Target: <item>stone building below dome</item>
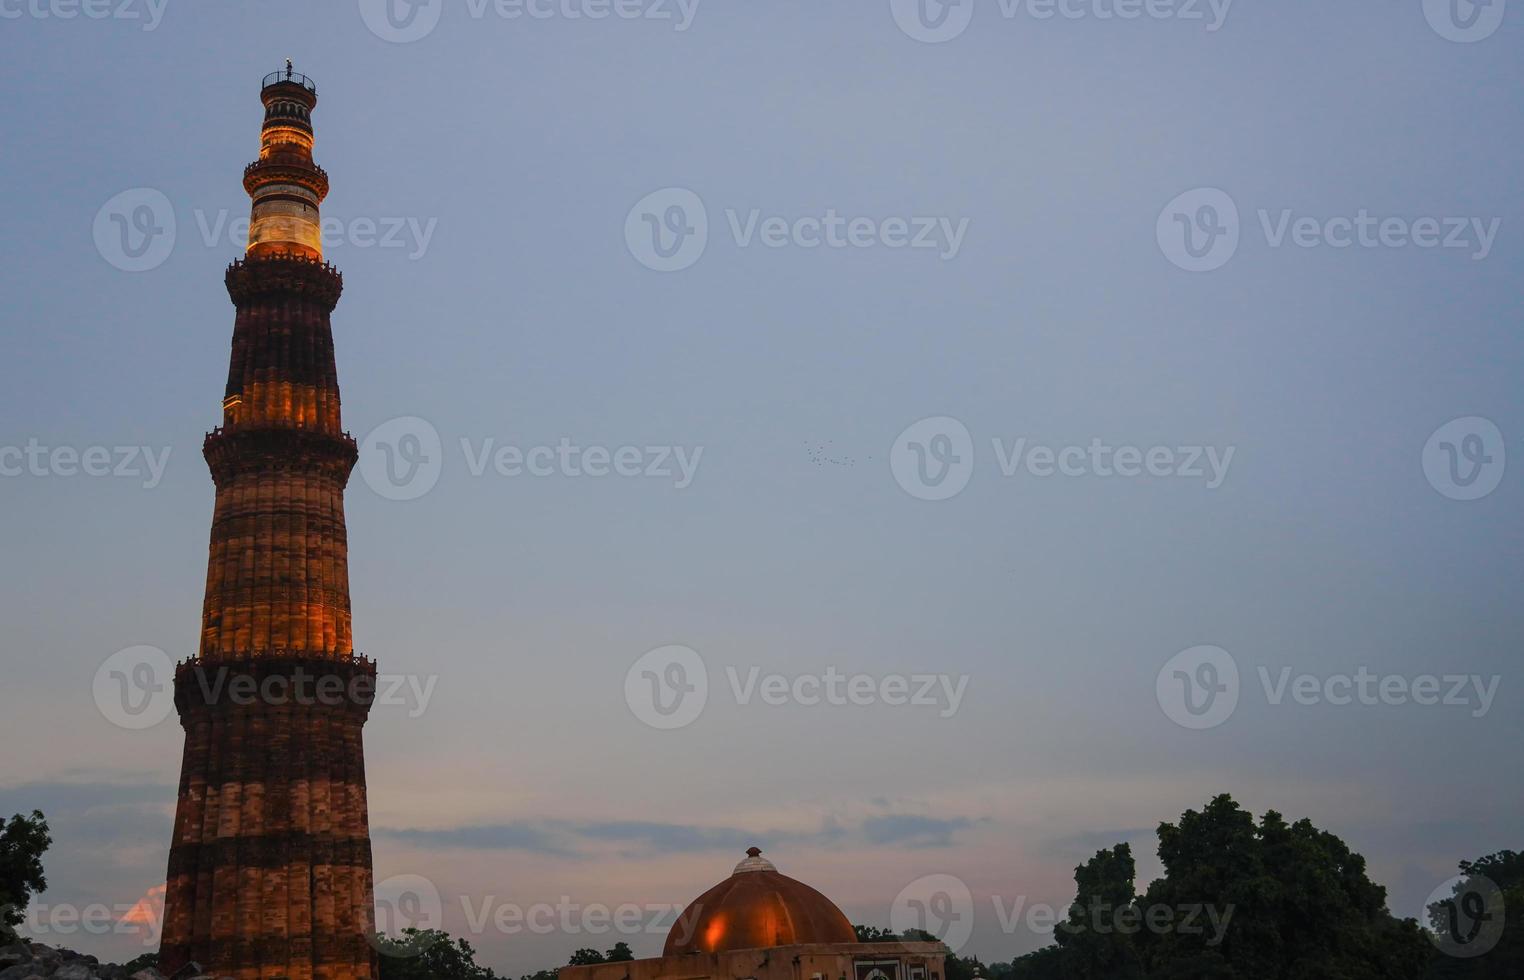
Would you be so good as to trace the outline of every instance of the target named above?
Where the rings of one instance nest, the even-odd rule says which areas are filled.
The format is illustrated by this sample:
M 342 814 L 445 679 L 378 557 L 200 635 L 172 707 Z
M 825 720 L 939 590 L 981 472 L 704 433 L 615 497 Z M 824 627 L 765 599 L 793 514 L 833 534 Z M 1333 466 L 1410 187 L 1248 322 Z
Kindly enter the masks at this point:
M 661 957 L 561 968 L 558 980 L 943 980 L 948 947 L 938 942 L 858 942 L 850 921 L 835 904 L 815 889 L 780 872 L 753 847 L 730 876 L 694 900 L 673 925 Z

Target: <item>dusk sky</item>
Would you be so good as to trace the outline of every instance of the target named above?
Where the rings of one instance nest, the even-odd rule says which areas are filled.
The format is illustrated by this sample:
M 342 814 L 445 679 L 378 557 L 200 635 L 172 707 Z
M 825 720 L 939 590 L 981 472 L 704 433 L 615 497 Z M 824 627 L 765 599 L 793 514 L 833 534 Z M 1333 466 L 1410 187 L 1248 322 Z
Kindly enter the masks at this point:
M 1333 831 L 1366 857 L 1395 914 L 1414 916 L 1460 860 L 1522 845 L 1524 503 L 1524 11 L 1499 3 L 1468 29 L 1446 20 L 1448 3 L 1154 0 L 1135 18 L 1110 17 L 1126 0 L 1067 0 L 1050 19 L 1041 0 L 894 1 L 562 0 L 326 3 L 112 0 L 98 19 L 61 0 L 0 0 L 5 242 L 0 271 L 0 585 L 7 750 L 0 757 L 0 815 L 44 809 L 54 830 L 41 907 L 106 905 L 117 919 L 164 882 L 183 738 L 172 709 L 147 728 L 101 704 L 113 667 L 196 653 L 214 491 L 200 441 L 219 421 L 234 313 L 221 277 L 243 248 L 250 205 L 240 175 L 259 150 L 259 80 L 289 59 L 318 83 L 315 158 L 331 176 L 325 254 L 345 275 L 333 323 L 345 424 L 363 448 L 346 496 L 355 645 L 401 686 L 364 729 L 377 891 L 421 875 L 438 894 L 444 925 L 512 976 L 559 965 L 579 946 L 659 953 L 666 929 L 510 931 L 469 921 L 485 907 L 683 905 L 727 874 L 751 843 L 866 925 L 886 926 L 927 875 L 953 875 L 971 894 L 969 953 L 1004 960 L 1049 941 L 999 910 L 1072 899 L 1074 867 L 1101 847 L 1131 841 L 1142 885 L 1159 873 L 1153 828 L 1220 793 Z M 119 927 L 41 937 L 109 958 L 143 951 L 138 935 Z M 670 716 L 641 693 L 694 677 L 696 653 L 708 695 Z

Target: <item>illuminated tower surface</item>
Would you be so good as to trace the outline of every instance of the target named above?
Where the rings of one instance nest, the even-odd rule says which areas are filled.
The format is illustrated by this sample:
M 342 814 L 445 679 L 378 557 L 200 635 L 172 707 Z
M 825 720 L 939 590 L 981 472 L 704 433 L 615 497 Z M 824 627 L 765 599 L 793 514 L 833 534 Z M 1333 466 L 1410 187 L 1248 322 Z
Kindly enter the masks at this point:
M 198 656 L 177 668 L 174 696 L 186 739 L 168 870 L 160 969 L 168 975 L 191 960 L 216 977 L 338 980 L 375 977 L 372 865 L 361 733 L 374 691 L 375 664 L 353 654 L 343 493 L 357 456 L 356 443 L 342 428 L 330 315 L 342 291 L 342 276 L 322 259 L 319 208 L 328 190 L 328 175 L 312 161 L 315 84 L 288 66 L 264 79 L 260 96 L 265 109 L 259 159 L 245 168 L 244 185 L 253 202 L 247 252 L 227 269 L 225 281 L 236 312 L 221 426 L 205 437 L 204 452 L 216 489 Z

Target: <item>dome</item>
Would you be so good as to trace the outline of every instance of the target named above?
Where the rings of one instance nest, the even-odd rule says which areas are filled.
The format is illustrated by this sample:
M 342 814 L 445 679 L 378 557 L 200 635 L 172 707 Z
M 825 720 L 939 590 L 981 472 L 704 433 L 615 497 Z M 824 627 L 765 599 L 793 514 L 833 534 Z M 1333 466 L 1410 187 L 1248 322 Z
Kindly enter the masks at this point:
M 760 849 L 751 847 L 732 875 L 700 896 L 683 912 L 668 935 L 663 955 L 703 952 L 710 953 L 785 945 L 856 942 L 856 934 L 849 920 L 834 903 L 813 888 L 778 872 L 771 862 L 761 857 Z

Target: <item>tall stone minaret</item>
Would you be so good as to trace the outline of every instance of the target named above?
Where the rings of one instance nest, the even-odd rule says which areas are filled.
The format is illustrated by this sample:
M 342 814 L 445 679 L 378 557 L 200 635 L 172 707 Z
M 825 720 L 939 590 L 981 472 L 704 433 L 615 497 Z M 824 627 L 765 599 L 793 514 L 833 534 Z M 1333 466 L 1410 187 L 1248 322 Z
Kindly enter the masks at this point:
M 176 670 L 175 697 L 186 740 L 168 871 L 160 967 L 167 975 L 192 959 L 217 977 L 343 980 L 375 977 L 373 888 L 362 736 L 374 690 L 375 666 L 353 653 L 343 492 L 357 457 L 356 443 L 342 428 L 330 316 L 342 289 L 341 275 L 322 259 L 319 207 L 328 190 L 328 176 L 312 160 L 315 85 L 288 64 L 263 80 L 264 118 L 259 159 L 246 168 L 242 181 L 253 202 L 247 253 L 227 269 L 226 285 L 236 311 L 221 426 L 207 435 L 203 448 L 216 488 L 199 653 Z

